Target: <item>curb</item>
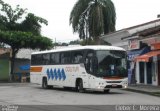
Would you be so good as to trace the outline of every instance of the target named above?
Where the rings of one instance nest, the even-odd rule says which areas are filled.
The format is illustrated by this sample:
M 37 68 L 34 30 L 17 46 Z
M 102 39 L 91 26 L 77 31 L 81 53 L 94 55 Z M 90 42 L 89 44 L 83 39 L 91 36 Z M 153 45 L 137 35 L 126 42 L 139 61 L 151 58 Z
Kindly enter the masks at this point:
M 134 92 L 146 94 L 158 97 L 160 97 L 160 92 L 149 92 L 141 90 L 129 88 L 125 89 L 122 90 L 124 90 Z

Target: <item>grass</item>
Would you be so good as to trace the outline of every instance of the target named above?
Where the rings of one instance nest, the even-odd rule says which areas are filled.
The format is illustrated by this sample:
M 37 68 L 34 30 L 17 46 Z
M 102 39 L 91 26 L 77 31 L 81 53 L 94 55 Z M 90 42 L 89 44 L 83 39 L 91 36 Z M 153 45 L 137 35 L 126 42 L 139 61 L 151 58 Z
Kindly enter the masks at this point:
M 160 92 L 152 92 L 151 95 L 152 95 L 160 97 Z

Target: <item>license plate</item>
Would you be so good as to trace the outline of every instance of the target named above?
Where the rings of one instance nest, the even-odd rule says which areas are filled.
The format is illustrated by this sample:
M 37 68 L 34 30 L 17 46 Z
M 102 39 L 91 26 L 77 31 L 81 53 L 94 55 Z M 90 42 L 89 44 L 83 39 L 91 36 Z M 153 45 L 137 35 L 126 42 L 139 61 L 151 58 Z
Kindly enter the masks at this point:
M 117 84 L 112 84 L 112 87 L 117 87 Z

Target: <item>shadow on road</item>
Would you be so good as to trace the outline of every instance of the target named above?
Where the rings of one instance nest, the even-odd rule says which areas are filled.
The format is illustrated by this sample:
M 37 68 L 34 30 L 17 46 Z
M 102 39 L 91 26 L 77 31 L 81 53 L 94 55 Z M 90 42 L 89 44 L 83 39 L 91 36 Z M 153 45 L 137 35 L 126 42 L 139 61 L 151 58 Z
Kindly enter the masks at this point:
M 74 88 L 63 88 L 55 87 L 48 89 L 44 89 L 41 87 L 35 87 L 35 88 L 43 90 L 53 90 L 63 92 L 69 92 L 73 93 L 86 94 L 91 94 L 95 95 L 93 94 L 98 95 L 113 95 L 117 94 L 115 95 L 120 94 L 124 94 L 120 92 L 116 92 L 111 89 L 112 90 L 108 93 L 106 93 L 99 91 L 93 91 L 87 90 L 83 93 L 81 93 L 77 92 Z

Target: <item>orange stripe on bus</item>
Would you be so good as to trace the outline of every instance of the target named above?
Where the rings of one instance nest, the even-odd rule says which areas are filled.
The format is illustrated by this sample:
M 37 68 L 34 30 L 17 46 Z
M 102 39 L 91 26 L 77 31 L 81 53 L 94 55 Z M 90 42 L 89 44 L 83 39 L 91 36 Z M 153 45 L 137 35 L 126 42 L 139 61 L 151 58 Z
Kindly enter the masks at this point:
M 30 72 L 41 72 L 42 71 L 42 67 L 31 67 L 30 70 Z
M 104 77 L 104 79 L 114 80 L 123 79 L 125 78 L 123 77 Z

